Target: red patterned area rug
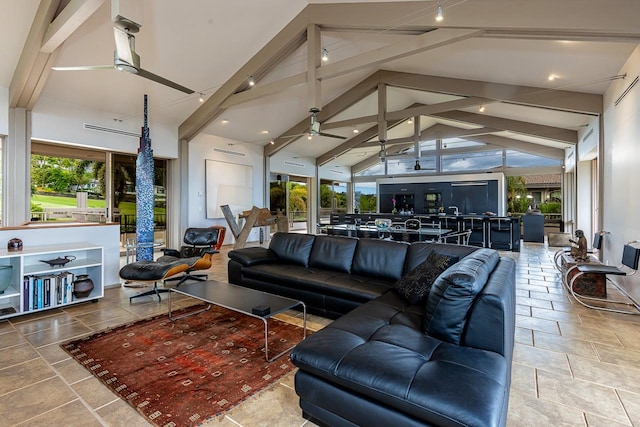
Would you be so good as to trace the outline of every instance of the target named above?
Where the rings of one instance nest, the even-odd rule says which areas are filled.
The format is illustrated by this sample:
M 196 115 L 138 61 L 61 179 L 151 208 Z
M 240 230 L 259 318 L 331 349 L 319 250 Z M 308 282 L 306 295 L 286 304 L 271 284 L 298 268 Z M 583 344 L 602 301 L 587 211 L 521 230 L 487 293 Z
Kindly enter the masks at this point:
M 287 353 L 269 364 L 265 359 L 264 346 L 264 326 L 261 320 L 212 305 L 208 311 L 173 322 L 165 314 L 102 331 L 82 339 L 61 344 L 62 348 L 113 391 L 157 426 L 188 426 L 197 425 L 224 412 L 294 369 Z M 273 319 L 269 319 L 269 353 L 270 357 L 300 341 L 302 337 L 302 328 Z M 181 315 L 181 311 L 176 311 L 175 316 Z

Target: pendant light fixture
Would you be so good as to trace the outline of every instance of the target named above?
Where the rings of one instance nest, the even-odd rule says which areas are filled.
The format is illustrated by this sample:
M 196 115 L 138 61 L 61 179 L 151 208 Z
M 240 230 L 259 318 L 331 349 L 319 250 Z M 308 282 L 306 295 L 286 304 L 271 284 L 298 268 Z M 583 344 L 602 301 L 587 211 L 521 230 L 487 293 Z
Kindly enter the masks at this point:
M 443 9 L 440 3 L 438 3 L 437 8 L 436 18 L 434 19 L 439 22 L 443 20 Z

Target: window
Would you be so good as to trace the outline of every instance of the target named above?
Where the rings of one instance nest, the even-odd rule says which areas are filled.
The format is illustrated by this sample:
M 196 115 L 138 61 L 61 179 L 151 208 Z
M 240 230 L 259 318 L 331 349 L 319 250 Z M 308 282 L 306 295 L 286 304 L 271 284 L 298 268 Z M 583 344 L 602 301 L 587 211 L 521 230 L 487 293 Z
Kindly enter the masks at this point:
M 375 213 L 377 210 L 377 201 L 376 182 L 360 182 L 354 184 L 354 199 L 355 197 L 354 209 L 358 209 L 360 213 Z
M 443 155 L 442 158 L 442 172 L 463 171 L 483 171 L 501 167 L 502 165 L 502 151 L 484 151 L 480 152 L 473 152 L 461 154 Z
M 31 154 L 31 213 L 30 217 L 32 221 L 72 221 L 97 222 L 106 220 L 107 211 L 105 197 L 105 153 L 73 147 L 42 143 L 33 140 Z

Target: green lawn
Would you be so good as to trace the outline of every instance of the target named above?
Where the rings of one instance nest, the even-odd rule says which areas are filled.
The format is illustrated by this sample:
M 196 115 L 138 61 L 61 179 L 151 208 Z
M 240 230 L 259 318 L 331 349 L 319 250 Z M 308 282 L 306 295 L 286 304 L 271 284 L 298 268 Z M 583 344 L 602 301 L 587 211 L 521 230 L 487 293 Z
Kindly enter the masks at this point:
M 31 196 L 31 202 L 39 205 L 43 208 L 63 208 L 76 207 L 76 199 L 69 197 L 53 196 L 36 194 Z M 122 202 L 119 204 L 120 214 L 123 215 L 136 215 L 136 204 L 132 202 Z M 89 208 L 105 208 L 105 200 L 88 199 L 87 203 Z M 157 214 L 162 214 L 166 213 L 166 209 L 157 207 L 153 210 Z
M 31 202 L 35 204 L 39 204 L 43 208 L 75 207 L 76 207 L 76 198 L 55 196 L 43 195 L 36 194 L 31 196 Z M 105 208 L 105 200 L 88 199 L 87 203 L 89 208 Z

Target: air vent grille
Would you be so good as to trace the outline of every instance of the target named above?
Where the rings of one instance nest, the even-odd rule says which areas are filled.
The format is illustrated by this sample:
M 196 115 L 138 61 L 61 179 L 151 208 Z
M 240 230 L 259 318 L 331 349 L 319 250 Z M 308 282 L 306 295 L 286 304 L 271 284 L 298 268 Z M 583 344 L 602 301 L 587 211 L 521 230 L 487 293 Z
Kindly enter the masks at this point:
M 118 129 L 109 128 L 92 124 L 86 123 L 83 124 L 84 129 L 94 130 L 104 132 L 126 136 L 137 138 L 140 138 L 141 135 L 139 133 L 135 133 Z
M 214 147 L 213 151 L 217 152 L 235 156 L 244 157 L 246 156 L 246 154 L 241 152 L 233 151 L 231 150 Z
M 288 165 L 297 167 L 301 168 L 305 168 L 305 166 L 304 164 L 291 161 L 287 160 L 284 160 L 283 163 Z

